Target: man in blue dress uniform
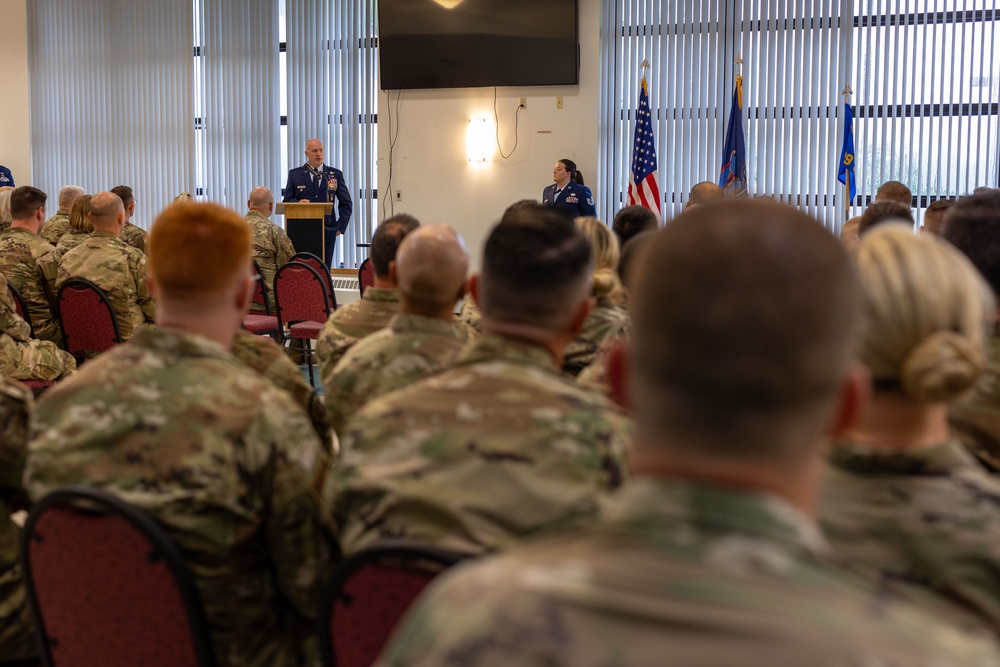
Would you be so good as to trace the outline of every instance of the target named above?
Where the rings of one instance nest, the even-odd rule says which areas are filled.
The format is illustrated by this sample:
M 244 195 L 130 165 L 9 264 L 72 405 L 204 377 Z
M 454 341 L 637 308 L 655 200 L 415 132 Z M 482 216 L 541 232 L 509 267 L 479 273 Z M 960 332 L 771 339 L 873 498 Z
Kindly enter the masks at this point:
M 13 179 L 12 172 L 6 167 L 0 164 L 0 187 L 16 187 Z
M 325 217 L 325 233 L 326 239 L 324 260 L 328 266 L 332 266 L 336 238 L 345 232 L 353 212 L 353 203 L 343 174 L 340 170 L 323 164 L 324 148 L 322 142 L 314 138 L 306 141 L 307 164 L 289 171 L 287 183 L 282 192 L 283 202 L 315 202 L 320 203 L 335 202 L 334 212 Z
M 564 158 L 556 163 L 553 172 L 553 184 L 546 187 L 543 191 L 542 204 L 551 205 L 568 212 L 574 217 L 587 216 L 596 216 L 596 210 L 593 196 L 590 189 L 584 185 L 574 162 Z

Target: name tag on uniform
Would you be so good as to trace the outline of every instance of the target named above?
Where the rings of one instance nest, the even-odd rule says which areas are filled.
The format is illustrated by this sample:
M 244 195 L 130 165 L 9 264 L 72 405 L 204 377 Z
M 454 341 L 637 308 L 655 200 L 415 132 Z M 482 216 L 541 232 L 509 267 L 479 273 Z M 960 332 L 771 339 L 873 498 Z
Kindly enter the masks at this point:
M 303 190 L 307 187 L 304 185 L 300 185 L 296 186 L 299 191 Z

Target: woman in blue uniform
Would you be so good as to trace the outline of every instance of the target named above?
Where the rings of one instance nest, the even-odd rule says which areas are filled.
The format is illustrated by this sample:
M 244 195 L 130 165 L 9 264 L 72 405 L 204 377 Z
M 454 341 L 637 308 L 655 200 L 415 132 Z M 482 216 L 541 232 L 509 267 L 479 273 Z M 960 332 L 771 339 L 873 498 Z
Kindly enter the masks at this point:
M 542 204 L 551 205 L 568 212 L 574 217 L 587 216 L 596 216 L 596 210 L 593 196 L 590 189 L 584 185 L 583 178 L 573 161 L 568 159 L 561 159 L 555 165 L 553 172 L 553 184 L 546 187 L 543 191 Z

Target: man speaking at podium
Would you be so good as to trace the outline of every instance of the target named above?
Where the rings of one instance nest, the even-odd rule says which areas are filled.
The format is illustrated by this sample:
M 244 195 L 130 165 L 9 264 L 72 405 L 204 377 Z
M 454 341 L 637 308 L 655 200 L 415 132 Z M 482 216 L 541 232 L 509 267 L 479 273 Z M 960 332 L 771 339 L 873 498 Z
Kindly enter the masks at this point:
M 324 146 L 320 140 L 313 138 L 306 141 L 307 164 L 289 171 L 286 185 L 282 192 L 283 202 L 307 202 L 324 203 L 337 202 L 333 212 L 325 217 L 325 261 L 328 267 L 332 266 L 336 238 L 345 232 L 353 212 L 353 203 L 342 172 L 338 169 L 324 165 Z

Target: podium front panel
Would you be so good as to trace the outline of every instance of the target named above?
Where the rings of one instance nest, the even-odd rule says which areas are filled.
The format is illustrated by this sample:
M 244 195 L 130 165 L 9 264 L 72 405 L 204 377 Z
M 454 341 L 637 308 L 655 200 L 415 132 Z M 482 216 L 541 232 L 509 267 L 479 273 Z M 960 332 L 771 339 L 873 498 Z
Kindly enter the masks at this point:
M 323 218 L 312 219 L 306 218 L 286 218 L 286 232 L 296 252 L 306 252 L 311 253 L 322 259 L 326 257 L 325 252 L 325 226 Z

